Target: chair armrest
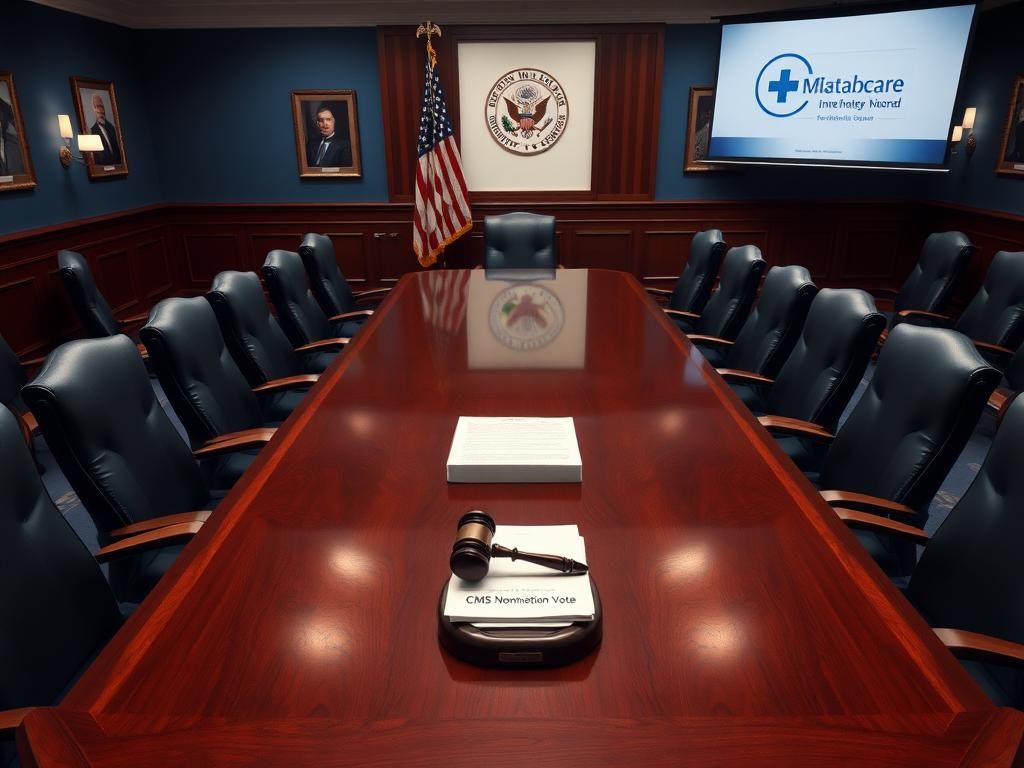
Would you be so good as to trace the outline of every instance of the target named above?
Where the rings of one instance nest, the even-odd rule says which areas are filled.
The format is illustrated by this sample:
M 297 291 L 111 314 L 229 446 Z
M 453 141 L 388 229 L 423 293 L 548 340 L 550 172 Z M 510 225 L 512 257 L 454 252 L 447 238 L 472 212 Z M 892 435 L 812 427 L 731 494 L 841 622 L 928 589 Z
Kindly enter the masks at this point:
M 119 557 L 187 542 L 202 528 L 203 522 L 192 522 L 168 526 L 149 531 L 132 537 L 126 538 L 102 548 L 95 555 L 98 562 L 102 563 Z
M 824 441 L 830 441 L 834 439 L 834 435 L 815 423 L 788 417 L 766 415 L 758 417 L 759 423 L 769 431 Z
M 1017 666 L 1024 666 L 1024 645 L 983 634 L 948 628 L 936 628 L 932 629 L 939 638 L 957 657 L 978 659 Z
M 738 381 L 742 383 L 762 384 L 767 385 L 774 383 L 774 379 L 757 374 L 752 372 L 729 368 L 720 368 L 715 371 L 721 376 L 728 381 Z
M 700 315 L 692 312 L 667 308 L 662 308 L 663 312 L 670 316 L 684 317 L 690 319 L 699 319 Z
M 148 322 L 149 315 L 148 310 L 147 312 L 118 319 L 119 326 L 126 327 L 136 324 Z
M 370 317 L 374 314 L 374 310 L 366 309 L 368 310 L 361 310 L 339 313 L 328 318 L 330 322 L 350 319 Z
M 910 309 L 906 310 L 902 310 L 897 313 L 897 317 L 904 319 L 913 319 L 917 318 L 926 319 L 934 322 L 948 325 L 952 323 L 952 319 L 950 316 L 938 313 L 921 310 L 915 310 Z
M 692 342 L 712 346 L 720 346 L 725 347 L 733 345 L 735 342 L 730 340 L 715 336 L 700 334 L 686 334 L 688 339 Z
M 918 517 L 918 512 L 909 506 L 886 499 L 866 494 L 833 490 L 824 490 L 820 492 L 823 499 L 831 505 L 841 504 L 840 505 L 864 508 L 877 514 L 899 514 L 911 517 L 915 519 Z
M 978 340 L 972 340 L 972 342 L 979 351 L 992 353 L 1008 357 L 1012 357 L 1014 355 L 1014 351 L 1006 347 Z
M 353 295 L 356 301 L 375 298 L 375 297 L 384 296 L 390 292 L 393 288 L 388 287 L 386 288 L 368 289 L 366 290 L 353 292 Z
M 870 513 L 836 506 L 833 510 L 839 518 L 851 527 L 909 538 L 916 543 L 926 544 L 931 537 L 922 529 Z
M 655 296 L 660 297 L 667 297 L 671 296 L 672 292 L 671 290 L 655 288 L 653 287 L 644 286 L 644 290 L 649 293 Z
M 113 530 L 108 534 L 112 537 L 117 538 L 135 535 L 160 528 L 183 523 L 197 522 L 202 523 L 207 521 L 213 512 L 206 510 L 173 514 L 149 519 Z
M 40 365 L 46 361 L 47 356 L 42 356 L 31 358 L 24 360 L 19 360 L 20 364 L 23 368 L 31 368 L 35 366 Z
M 25 425 L 31 434 L 37 433 L 39 429 L 39 426 L 36 418 L 31 411 L 25 411 L 15 415 L 25 424 Z
M 253 388 L 253 392 L 257 394 L 281 390 L 313 386 L 319 379 L 319 374 L 302 374 L 274 379 L 266 382 Z
M 300 353 L 325 349 L 330 349 L 344 346 L 350 342 L 350 338 L 344 337 L 333 338 L 320 340 L 296 347 L 294 351 Z
M 143 360 L 148 360 L 149 356 L 148 351 L 143 343 L 137 343 L 136 346 L 139 353 Z
M 24 707 L 4 710 L 0 710 L 0 733 L 7 731 L 12 731 L 19 727 L 23 719 L 36 707 Z
M 276 428 L 256 428 L 218 436 L 192 452 L 194 457 L 199 458 L 207 457 L 256 447 L 260 447 L 270 441 L 276 432 Z

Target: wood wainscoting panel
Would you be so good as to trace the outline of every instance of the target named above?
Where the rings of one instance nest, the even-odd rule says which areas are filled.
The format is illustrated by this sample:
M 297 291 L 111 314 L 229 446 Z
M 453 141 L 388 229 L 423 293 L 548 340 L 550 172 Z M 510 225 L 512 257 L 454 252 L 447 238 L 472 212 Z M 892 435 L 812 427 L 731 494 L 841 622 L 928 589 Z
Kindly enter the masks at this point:
M 633 253 L 633 228 L 616 227 L 612 228 L 602 228 L 577 226 L 572 232 L 570 239 L 570 251 L 562 261 L 566 268 L 583 267 L 590 267 L 623 271 L 635 273 Z
M 184 262 L 189 283 L 184 287 L 205 292 L 216 275 L 222 271 L 232 269 L 258 269 L 258 265 L 246 264 L 242 257 L 242 251 L 239 244 L 240 236 L 235 233 L 209 233 L 187 233 L 182 238 L 184 249 Z
M 130 311 L 134 312 L 138 307 L 140 294 L 133 279 L 131 259 L 127 247 L 96 254 L 91 260 L 93 272 L 98 286 L 102 286 L 102 293 L 116 316 Z
M 662 278 L 676 278 L 683 270 L 688 258 L 693 238 L 698 229 L 645 229 L 640 233 L 639 260 L 638 268 L 641 281 L 646 283 Z
M 158 297 L 171 293 L 174 286 L 171 268 L 169 260 L 166 241 L 164 237 L 159 237 L 137 243 L 137 255 L 135 261 L 139 278 L 139 289 L 148 304 Z

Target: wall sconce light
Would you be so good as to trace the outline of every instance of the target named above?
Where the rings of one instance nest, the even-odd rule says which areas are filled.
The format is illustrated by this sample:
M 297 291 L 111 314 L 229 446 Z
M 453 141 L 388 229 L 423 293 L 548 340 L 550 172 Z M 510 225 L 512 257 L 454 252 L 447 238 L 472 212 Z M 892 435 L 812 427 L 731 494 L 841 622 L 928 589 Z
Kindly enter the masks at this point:
M 63 143 L 59 151 L 60 162 L 64 168 L 70 167 L 72 160 L 85 163 L 85 155 L 73 156 L 71 148 L 74 136 L 69 116 L 61 113 L 58 117 L 59 132 Z M 102 141 L 98 135 L 80 134 L 77 138 L 77 144 L 79 153 L 103 151 Z
M 968 132 L 966 151 L 968 155 L 972 155 L 976 149 L 977 143 L 973 130 L 976 114 L 976 107 L 967 107 L 965 111 L 962 124 L 962 128 Z

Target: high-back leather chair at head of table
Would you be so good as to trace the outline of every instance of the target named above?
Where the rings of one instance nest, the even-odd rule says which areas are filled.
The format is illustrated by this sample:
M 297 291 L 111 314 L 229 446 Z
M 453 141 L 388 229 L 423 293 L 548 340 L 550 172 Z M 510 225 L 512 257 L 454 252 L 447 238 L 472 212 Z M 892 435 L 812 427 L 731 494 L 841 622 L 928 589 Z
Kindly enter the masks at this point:
M 713 365 L 756 373 L 768 377 L 774 377 L 785 362 L 802 331 L 809 308 L 818 290 L 812 281 L 808 270 L 800 266 L 776 267 L 769 270 L 757 300 L 734 342 L 716 337 L 694 335 L 690 336 Z
M 373 304 L 368 302 L 378 302 L 389 292 L 391 288 L 354 292 L 341 270 L 336 258 L 332 240 L 328 236 L 314 233 L 306 233 L 297 251 L 306 269 L 311 289 L 323 312 L 328 317 L 361 309 L 373 308 Z
M 486 216 L 484 222 L 484 252 L 483 265 L 486 270 L 554 270 L 558 265 L 556 252 L 555 217 L 524 212 L 513 212 L 498 216 Z

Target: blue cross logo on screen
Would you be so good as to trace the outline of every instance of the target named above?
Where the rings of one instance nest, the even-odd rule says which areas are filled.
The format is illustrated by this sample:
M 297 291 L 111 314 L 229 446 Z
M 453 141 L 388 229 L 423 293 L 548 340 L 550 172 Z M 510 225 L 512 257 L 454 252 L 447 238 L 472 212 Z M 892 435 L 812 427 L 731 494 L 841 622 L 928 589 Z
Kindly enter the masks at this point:
M 794 53 L 785 53 L 772 58 L 761 70 L 757 78 L 755 88 L 755 96 L 761 109 L 770 116 L 782 118 L 797 114 L 807 105 L 808 101 L 800 98 L 800 79 L 813 74 L 813 70 L 806 58 Z

